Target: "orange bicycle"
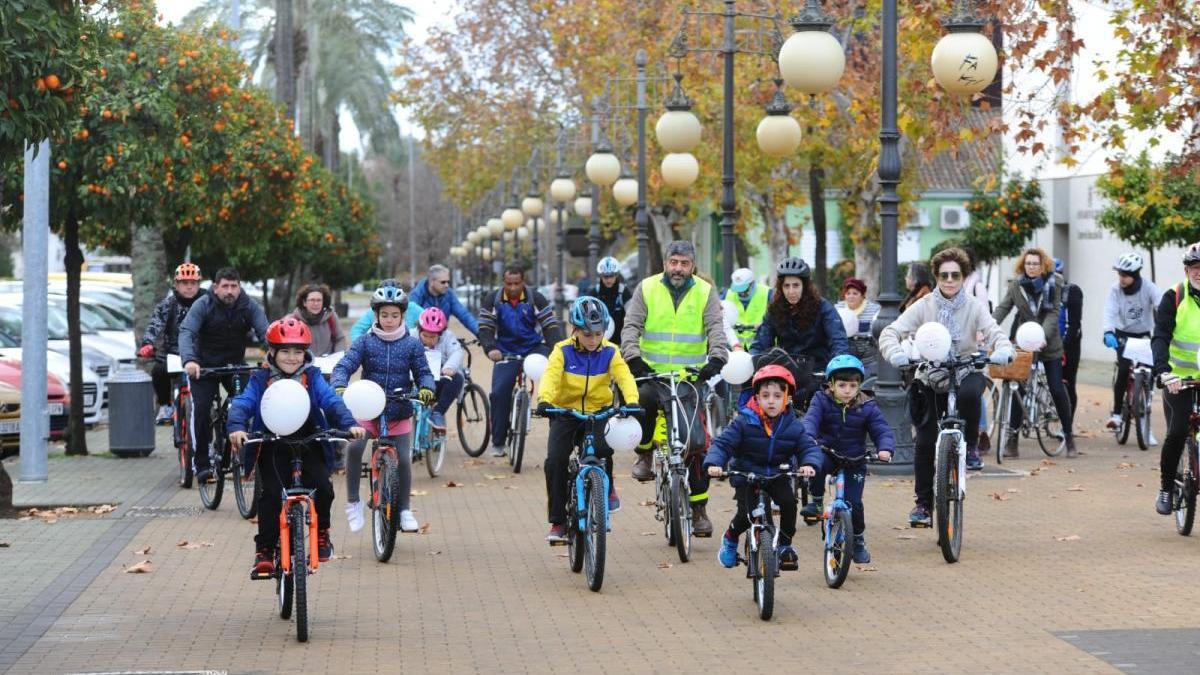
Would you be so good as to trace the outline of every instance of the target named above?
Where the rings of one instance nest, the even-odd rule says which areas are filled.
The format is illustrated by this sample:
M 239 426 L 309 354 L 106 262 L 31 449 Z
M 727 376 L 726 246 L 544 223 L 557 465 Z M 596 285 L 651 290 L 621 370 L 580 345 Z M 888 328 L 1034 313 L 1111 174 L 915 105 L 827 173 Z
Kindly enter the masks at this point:
M 245 443 L 275 442 L 288 447 L 292 453 L 292 486 L 285 489 L 279 515 L 279 540 L 276 547 L 275 571 L 270 574 L 250 574 L 253 580 L 275 579 L 280 618 L 290 619 L 295 608 L 297 640 L 304 643 L 308 640 L 307 577 L 318 569 L 319 562 L 317 534 L 320 528 L 313 495 L 317 489 L 304 486 L 301 482 L 304 448 L 314 442 L 336 441 L 345 442 L 351 438 L 350 433 L 327 429 L 302 439 L 287 439 L 268 433 L 252 434 Z

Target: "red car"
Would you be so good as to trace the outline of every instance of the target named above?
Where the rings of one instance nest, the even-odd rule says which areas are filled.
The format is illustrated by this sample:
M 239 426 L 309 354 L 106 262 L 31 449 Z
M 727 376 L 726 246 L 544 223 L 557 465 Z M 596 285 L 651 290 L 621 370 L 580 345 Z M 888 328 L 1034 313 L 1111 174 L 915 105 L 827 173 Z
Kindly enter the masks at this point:
M 67 417 L 69 410 L 69 400 L 67 391 L 61 380 L 52 374 L 47 373 L 47 404 L 50 414 L 50 440 L 55 441 L 62 440 L 67 424 Z M 10 415 L 3 415 L 0 421 L 0 457 L 16 454 L 19 449 L 19 416 L 9 417 L 15 410 L 5 410 Z M 0 359 L 0 381 L 19 392 L 21 384 L 21 362 L 8 359 Z

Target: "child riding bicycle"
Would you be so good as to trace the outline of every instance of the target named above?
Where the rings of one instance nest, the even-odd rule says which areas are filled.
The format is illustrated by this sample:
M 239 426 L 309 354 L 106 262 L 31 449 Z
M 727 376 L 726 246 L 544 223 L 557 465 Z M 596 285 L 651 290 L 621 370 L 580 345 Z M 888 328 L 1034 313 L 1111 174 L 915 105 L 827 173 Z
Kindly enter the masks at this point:
M 893 434 L 886 420 L 873 399 L 859 390 L 866 372 L 859 358 L 849 355 L 840 355 L 830 360 L 825 371 L 826 388 L 815 394 L 803 419 L 806 432 L 820 443 L 851 459 L 858 459 L 866 454 L 865 441 L 868 433 L 882 461 L 890 460 L 894 444 Z M 865 519 L 862 498 L 866 477 L 866 465 L 859 465 L 846 471 L 845 500 L 850 504 L 854 533 L 853 560 L 862 565 L 871 561 L 865 542 Z M 826 455 L 809 485 L 813 500 L 800 511 L 806 520 L 819 518 L 822 512 L 826 476 L 834 470 L 833 460 Z
M 703 462 L 710 476 L 720 476 L 728 463 L 735 470 L 751 472 L 768 477 L 794 470 L 806 477 L 812 476 L 823 463 L 822 453 L 799 419 L 791 412 L 790 401 L 796 390 L 795 378 L 787 368 L 779 365 L 769 365 L 757 370 L 752 379 L 753 396 L 740 410 L 738 415 L 712 443 Z M 781 569 L 797 570 L 798 556 L 791 544 L 796 528 L 797 505 L 795 493 L 790 481 L 776 480 L 763 487 L 780 510 L 779 541 L 779 560 Z M 734 476 L 729 480 L 734 489 L 737 511 L 724 536 L 717 558 L 724 567 L 731 568 L 737 564 L 738 538 L 751 526 L 749 514 L 756 501 L 752 490 L 743 477 Z
M 376 319 L 367 333 L 357 338 L 333 370 L 330 383 L 339 390 L 344 388 L 353 374 L 362 367 L 362 377 L 378 383 L 388 395 L 398 389 L 407 391 L 415 380 L 420 388 L 418 396 L 423 404 L 430 405 L 434 399 L 434 380 L 427 363 L 421 342 L 407 331 L 404 318 L 408 303 L 406 294 L 401 288 L 384 283 L 372 295 L 371 306 Z M 410 509 L 411 471 L 410 450 L 413 410 L 407 399 L 394 399 L 390 395 L 383 414 L 387 421 L 387 429 L 380 429 L 378 420 L 360 420 L 360 424 L 374 437 L 387 436 L 393 439 L 399 460 L 400 529 L 405 532 L 416 532 L 419 526 Z M 359 492 L 362 468 L 362 457 L 368 441 L 361 439 L 348 446 L 346 462 L 347 498 L 346 513 L 351 532 L 359 532 L 364 524 L 364 514 Z
M 539 385 L 538 414 L 544 414 L 549 408 L 569 408 L 584 413 L 592 413 L 613 405 L 614 399 L 611 383 L 615 382 L 627 406 L 638 405 L 638 390 L 632 375 L 617 346 L 603 338 L 609 319 L 608 309 L 600 300 L 591 296 L 582 296 L 575 300 L 569 313 L 569 322 L 573 328 L 572 336 L 554 346 Z M 545 470 L 550 530 L 546 540 L 552 544 L 566 541 L 567 532 L 566 506 L 570 490 L 568 461 L 584 430 L 584 423 L 570 417 L 557 416 L 551 419 Z M 612 452 L 602 434 L 595 434 L 595 455 L 604 459 L 610 485 L 609 497 L 609 512 L 619 511 L 621 505 L 614 486 Z
M 435 393 L 436 402 L 429 416 L 431 426 L 438 432 L 445 432 L 445 414 L 461 392 L 464 382 L 463 363 L 466 357 L 466 353 L 453 331 L 448 330 L 447 318 L 441 309 L 434 307 L 423 310 L 418 320 L 418 334 L 427 356 L 427 361 L 432 354 L 437 354 L 436 361 L 440 363 L 440 371 L 432 373 L 437 381 Z
M 365 435 L 340 398 L 326 382 L 319 368 L 313 365 L 308 349 L 311 344 L 311 332 L 304 322 L 294 317 L 288 317 L 271 323 L 266 334 L 268 348 L 267 365 L 252 374 L 245 388 L 230 404 L 228 420 L 229 441 L 234 452 L 242 450 L 250 430 L 261 432 L 265 428 L 258 411 L 264 394 L 272 384 L 287 379 L 297 380 L 308 390 L 310 402 L 309 414 L 305 424 L 290 438 L 303 438 L 331 426 L 348 431 L 357 439 Z M 257 468 L 261 489 L 258 499 L 258 531 L 255 538 L 256 554 L 253 574 L 265 577 L 274 573 L 275 550 L 279 536 L 279 520 L 274 515 L 280 511 L 283 488 L 290 483 L 292 455 L 281 441 L 257 445 Z M 334 495 L 330 477 L 330 467 L 334 459 L 332 449 L 325 444 L 314 443 L 304 447 L 302 483 L 316 489 L 315 499 L 318 519 L 318 555 L 320 563 L 326 561 L 333 555 L 333 546 L 329 536 L 330 510 Z

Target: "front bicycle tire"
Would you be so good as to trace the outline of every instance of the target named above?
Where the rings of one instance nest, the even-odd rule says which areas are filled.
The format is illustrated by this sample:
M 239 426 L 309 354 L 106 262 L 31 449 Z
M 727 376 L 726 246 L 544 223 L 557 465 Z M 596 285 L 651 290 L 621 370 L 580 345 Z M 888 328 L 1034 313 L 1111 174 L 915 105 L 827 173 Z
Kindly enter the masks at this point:
M 1126 393 L 1122 401 L 1120 425 L 1117 430 L 1116 437 L 1118 444 L 1125 445 L 1129 437 L 1130 432 L 1133 425 L 1133 395 L 1131 390 L 1132 386 L 1127 379 Z
M 573 573 L 580 573 L 584 567 L 585 542 L 583 529 L 579 527 L 580 508 L 576 501 L 576 494 L 578 487 L 576 481 L 578 477 L 574 476 L 570 482 L 571 495 L 567 510 L 567 532 L 568 554 L 570 568 Z
M 457 403 L 457 431 L 461 446 L 469 457 L 479 457 L 485 450 L 489 439 L 491 426 L 490 413 L 490 406 L 487 395 L 478 384 L 471 383 L 466 386 Z
M 853 526 L 850 512 L 843 508 L 835 508 L 832 512 L 824 545 L 823 563 L 825 580 L 828 587 L 835 589 L 842 586 L 848 575 L 852 553 Z
M 770 620 L 773 614 L 774 586 L 777 571 L 776 554 L 773 543 L 773 533 L 768 526 L 757 530 L 758 534 L 749 536 L 758 536 L 758 552 L 756 557 L 757 567 L 755 571 L 756 599 L 760 619 L 765 621 Z
M 173 418 L 173 430 L 174 440 L 178 451 L 179 467 L 179 474 L 178 483 L 181 488 L 190 489 L 193 484 L 193 456 L 185 409 L 187 403 L 185 397 L 175 397 L 175 412 Z
M 212 476 L 210 481 L 198 481 L 198 487 L 202 503 L 208 510 L 215 510 L 219 508 L 223 493 L 225 478 L 222 457 L 224 450 L 223 437 L 217 436 L 218 426 L 214 425 L 213 432 L 212 445 L 217 447 L 209 453 Z M 223 432 L 223 425 L 218 429 Z
M 430 442 L 428 447 L 425 452 L 425 464 L 428 475 L 432 478 L 436 478 L 440 472 L 442 467 L 445 453 L 446 437 L 444 433 L 437 433 L 431 432 L 429 435 Z
M 584 535 L 585 546 L 584 567 L 585 578 L 589 589 L 594 592 L 599 592 L 603 583 L 605 564 L 607 524 L 607 499 L 602 480 L 591 474 L 585 482 L 585 491 L 586 509 Z
M 522 388 L 515 398 L 513 403 L 515 416 L 513 427 L 509 430 L 510 442 L 510 448 L 509 457 L 514 475 L 520 473 L 522 465 L 529 417 L 529 392 Z
M 959 483 L 957 450 L 953 447 L 953 439 L 945 436 L 938 454 L 935 482 L 935 496 L 936 518 L 938 530 L 938 544 L 947 563 L 958 562 L 961 551 L 962 501 L 959 497 L 958 491 Z
M 1134 421 L 1137 443 L 1140 450 L 1145 451 L 1149 449 L 1150 429 L 1151 419 L 1148 401 L 1148 393 L 1141 383 L 1140 377 L 1135 384 L 1133 403 Z
M 671 473 L 669 487 L 671 531 L 674 536 L 674 545 L 681 563 L 687 563 L 690 559 L 692 539 L 692 527 L 689 498 L 689 490 L 682 477 L 677 473 Z
M 256 470 L 252 468 L 248 476 L 243 476 L 244 467 L 239 452 L 232 458 L 232 468 L 235 499 L 239 513 L 243 518 L 248 520 L 254 518 L 257 514 L 258 502 L 257 498 L 259 493 Z
M 1172 497 L 1177 532 L 1184 537 L 1190 535 L 1194 525 L 1197 497 L 1197 442 L 1194 436 L 1189 436 L 1181 456 Z
M 1043 384 L 1038 393 L 1037 410 L 1037 423 L 1034 428 L 1040 448 L 1047 457 L 1056 457 L 1062 454 L 1065 448 L 1065 432 L 1061 421 L 1058 417 L 1048 387 Z
M 372 518 L 372 531 L 373 549 L 376 559 L 380 562 L 388 562 L 394 551 L 400 513 L 399 477 L 395 458 L 389 453 L 383 453 L 378 488 L 379 502 L 373 505 Z M 372 484 L 372 492 L 375 493 L 376 485 Z
M 298 642 L 306 642 L 308 638 L 308 620 L 306 587 L 309 565 L 309 556 L 304 509 L 298 505 L 294 505 L 289 512 L 289 527 L 291 531 L 291 575 L 294 589 L 295 615 L 297 636 Z
M 1008 386 L 1007 381 L 1002 380 L 999 385 L 993 389 L 992 399 L 994 420 L 991 435 L 991 440 L 995 448 L 995 457 L 997 465 L 1002 464 L 1005 441 L 1010 430 L 1011 401 L 1012 391 Z

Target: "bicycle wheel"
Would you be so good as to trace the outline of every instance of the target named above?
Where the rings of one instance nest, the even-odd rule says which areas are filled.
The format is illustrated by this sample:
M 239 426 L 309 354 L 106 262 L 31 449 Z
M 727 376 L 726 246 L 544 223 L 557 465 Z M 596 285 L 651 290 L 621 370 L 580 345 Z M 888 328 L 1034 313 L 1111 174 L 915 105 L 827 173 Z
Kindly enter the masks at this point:
M 1127 380 L 1126 392 L 1122 402 L 1121 413 L 1121 421 L 1116 433 L 1116 437 L 1118 444 L 1123 445 L 1127 442 L 1133 422 L 1133 403 L 1132 380 Z
M 1048 388 L 1044 384 L 1038 390 L 1036 418 L 1037 422 L 1034 427 L 1038 442 L 1044 454 L 1049 457 L 1056 457 L 1063 453 L 1065 446 L 1063 442 L 1065 435 L 1061 421 L 1058 415 Z
M 692 536 L 692 527 L 688 488 L 681 475 L 673 472 L 670 477 L 669 488 L 669 516 L 671 523 L 671 530 L 674 535 L 674 544 L 680 561 L 686 564 L 690 559 Z
M 836 589 L 842 585 L 847 577 L 851 561 L 852 551 L 853 525 L 850 512 L 843 508 L 835 508 L 827 525 L 824 547 L 823 565 L 825 580 L 828 587 Z
M 245 467 L 242 461 L 241 452 L 234 452 L 231 461 L 231 471 L 233 475 L 234 491 L 235 500 L 240 514 L 243 518 L 248 520 L 254 518 L 257 513 L 257 498 L 258 494 L 257 475 L 254 466 L 250 468 L 249 475 L 244 476 Z
M 306 585 L 309 567 L 309 556 L 304 509 L 298 505 L 293 505 L 289 512 L 289 527 L 291 531 L 291 576 L 294 589 L 295 613 L 297 636 L 298 641 L 305 643 L 308 639 L 308 623 Z
M 962 502 L 959 496 L 959 470 L 958 455 L 952 436 L 945 436 L 939 440 L 940 445 L 936 467 L 935 490 L 935 503 L 938 532 L 938 542 L 945 560 L 949 563 L 958 562 L 961 549 Z
M 513 399 L 514 413 L 513 425 L 509 432 L 509 442 L 510 448 L 509 457 L 513 473 L 520 473 L 522 464 L 529 419 L 529 394 L 523 387 Z
M 185 489 L 190 489 L 193 484 L 193 455 L 186 411 L 189 404 L 186 396 L 177 395 L 174 401 L 173 428 L 173 439 L 178 451 L 179 469 L 178 485 Z
M 490 408 L 487 395 L 478 384 L 470 383 L 464 389 L 457 403 L 457 433 L 463 450 L 471 457 L 479 457 L 486 448 L 490 434 Z
M 1151 415 L 1150 417 L 1149 394 L 1140 377 L 1135 382 L 1133 408 L 1137 443 L 1140 450 L 1144 451 L 1149 450 Z
M 374 555 L 379 562 L 387 562 L 393 554 L 398 526 L 400 510 L 399 480 L 396 459 L 389 453 L 383 453 L 377 488 L 373 481 L 372 492 L 378 494 L 378 502 L 373 505 L 372 522 Z
M 1172 498 L 1177 532 L 1181 535 L 1186 536 L 1190 535 L 1194 524 L 1197 496 L 1197 442 L 1194 436 L 1189 435 L 1180 458 Z
M 585 483 L 585 496 L 586 504 L 584 538 L 586 553 L 584 557 L 584 573 L 589 589 L 594 592 L 598 592 L 602 586 L 605 566 L 607 523 L 607 495 L 601 479 L 595 475 L 596 471 L 591 471 Z
M 750 536 L 758 536 L 758 550 L 756 558 L 757 565 L 755 570 L 756 598 L 760 619 L 765 621 L 770 619 L 773 613 L 774 583 L 777 571 L 776 554 L 773 542 L 773 530 L 768 526 L 757 530 L 758 535 L 753 534 L 754 530 Z
M 210 464 L 213 473 L 210 481 L 198 481 L 198 487 L 202 503 L 208 510 L 216 510 L 219 506 L 222 498 L 225 479 L 225 471 L 226 463 L 224 458 L 228 443 L 224 434 L 225 427 L 223 421 L 217 419 L 212 426 L 212 435 L 209 452 Z
M 436 478 L 440 472 L 443 463 L 446 438 L 445 433 L 438 433 L 430 432 L 429 436 L 429 446 L 425 452 L 425 465 L 428 473 L 431 478 Z

